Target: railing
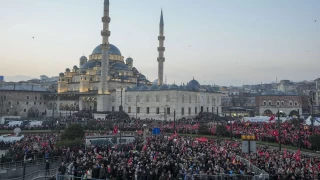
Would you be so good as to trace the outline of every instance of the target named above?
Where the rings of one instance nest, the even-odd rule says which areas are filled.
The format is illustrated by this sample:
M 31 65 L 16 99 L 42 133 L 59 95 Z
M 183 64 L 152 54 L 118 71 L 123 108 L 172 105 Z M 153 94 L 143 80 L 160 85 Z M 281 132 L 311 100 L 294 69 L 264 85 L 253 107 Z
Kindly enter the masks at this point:
M 264 177 L 265 180 L 266 178 L 269 179 L 269 174 L 265 171 L 259 168 L 254 165 L 248 160 L 242 157 L 238 156 L 236 156 L 236 159 L 240 161 L 242 164 L 246 164 L 249 169 L 257 176 L 261 176 Z
M 76 177 L 72 175 L 58 175 L 57 173 L 56 178 L 56 180 L 66 180 L 70 179 L 77 180 L 85 180 L 89 178 L 83 176 L 79 177 Z M 104 179 L 100 179 L 90 178 L 90 180 L 106 180 Z
M 43 158 L 37 159 L 27 160 L 27 162 L 26 166 L 29 167 L 27 166 L 32 166 L 41 164 L 45 164 L 47 159 L 50 162 L 54 162 L 60 159 L 60 156 L 54 156 L 56 157 L 46 158 L 48 159 Z M 23 168 L 24 164 L 24 161 L 13 161 L 15 162 L 0 163 L 0 170 L 14 169 L 19 168 Z
M 195 174 L 191 175 L 187 174 L 189 175 L 178 175 L 180 176 L 176 179 L 183 180 L 222 180 L 229 179 L 238 180 L 236 179 L 243 180 L 265 180 L 266 178 L 269 179 L 269 178 L 262 175 L 251 175 L 233 174 L 218 174 L 214 175 L 200 174 Z
M 51 177 L 55 177 L 56 174 L 58 170 L 58 168 L 54 168 L 56 169 L 51 169 L 47 171 L 45 170 L 41 170 L 25 175 L 24 179 L 23 177 L 16 178 L 4 179 L 1 180 L 26 180 L 43 179 L 50 179 Z

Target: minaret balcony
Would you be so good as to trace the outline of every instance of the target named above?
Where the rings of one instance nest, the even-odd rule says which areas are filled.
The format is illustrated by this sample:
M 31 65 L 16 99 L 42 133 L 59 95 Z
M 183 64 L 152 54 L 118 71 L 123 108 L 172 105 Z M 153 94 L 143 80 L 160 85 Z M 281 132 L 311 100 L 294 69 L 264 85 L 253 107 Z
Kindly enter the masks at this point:
M 111 33 L 109 30 L 102 30 L 101 33 L 102 36 L 108 36 L 109 37 Z
M 165 51 L 165 47 L 158 47 L 158 51 Z
M 164 62 L 165 60 L 165 58 L 163 57 L 158 57 L 157 60 L 159 62 Z
M 158 40 L 160 41 L 164 41 L 165 40 L 165 36 L 158 36 Z
M 111 18 L 107 16 L 103 16 L 105 17 L 102 17 L 102 22 L 105 23 L 110 23 L 111 19 Z

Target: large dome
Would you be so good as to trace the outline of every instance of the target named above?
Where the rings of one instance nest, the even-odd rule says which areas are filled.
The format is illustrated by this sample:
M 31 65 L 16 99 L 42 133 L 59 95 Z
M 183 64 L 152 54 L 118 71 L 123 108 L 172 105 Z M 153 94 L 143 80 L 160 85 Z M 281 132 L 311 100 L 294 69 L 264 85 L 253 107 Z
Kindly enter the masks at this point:
M 116 55 L 117 55 L 121 56 L 121 52 L 120 51 L 117 47 L 112 44 L 109 44 L 109 54 Z M 100 45 L 99 45 L 93 50 L 92 54 L 102 54 L 102 50 Z

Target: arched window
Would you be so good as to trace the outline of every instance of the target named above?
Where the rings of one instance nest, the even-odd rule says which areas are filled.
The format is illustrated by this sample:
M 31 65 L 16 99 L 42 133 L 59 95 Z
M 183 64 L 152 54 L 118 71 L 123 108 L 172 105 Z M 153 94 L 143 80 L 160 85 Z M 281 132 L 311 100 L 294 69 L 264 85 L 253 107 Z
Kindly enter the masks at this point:
M 268 104 L 270 107 L 272 104 L 272 102 L 270 100 Z
M 278 106 L 280 106 L 280 101 L 277 101 L 276 104 Z
M 281 101 L 281 106 L 284 106 L 284 101 Z
M 139 102 L 140 102 L 140 96 L 136 96 L 136 101 Z
M 195 103 L 197 103 L 197 94 L 195 97 Z
M 263 101 L 263 105 L 266 106 L 267 104 L 267 102 L 265 101 Z
M 293 104 L 293 102 L 291 101 L 289 101 L 289 105 L 292 106 Z
M 189 103 L 193 102 L 192 101 L 191 94 L 189 97 Z
M 298 106 L 298 102 L 296 100 L 294 103 L 295 106 Z

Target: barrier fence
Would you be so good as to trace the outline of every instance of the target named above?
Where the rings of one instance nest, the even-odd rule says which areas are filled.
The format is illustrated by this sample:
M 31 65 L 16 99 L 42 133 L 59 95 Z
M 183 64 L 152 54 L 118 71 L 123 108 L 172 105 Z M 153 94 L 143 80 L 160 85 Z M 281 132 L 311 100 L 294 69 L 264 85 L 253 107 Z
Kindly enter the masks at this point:
M 238 180 L 264 180 L 269 179 L 269 178 L 262 175 L 251 175 L 233 174 L 218 174 L 214 175 L 200 174 L 195 174 L 193 175 L 184 175 L 179 177 L 178 179 L 181 180 L 223 180 L 227 179 Z
M 249 160 L 244 158 L 237 155 L 236 158 L 238 160 L 243 164 L 247 165 L 247 166 L 251 171 L 252 172 L 256 175 L 254 176 L 261 176 L 265 178 L 263 179 L 269 179 L 269 174 L 265 171 L 259 168 L 252 164 Z
M 51 169 L 47 171 L 45 170 L 39 170 L 28 174 L 23 177 L 16 178 L 2 179 L 3 180 L 25 180 L 42 179 L 46 179 L 48 180 L 53 178 L 54 180 L 55 178 L 55 176 L 58 170 L 58 168 L 54 168 L 56 169 Z
M 58 161 L 60 158 L 60 156 L 54 156 L 56 157 L 46 158 L 48 159 L 43 158 L 27 160 L 26 164 L 27 168 L 28 166 L 32 166 L 41 164 L 45 164 L 47 159 L 50 163 Z M 14 162 L 0 163 L 0 170 L 4 170 L 16 168 L 23 168 L 24 164 L 24 161 L 12 161 Z

